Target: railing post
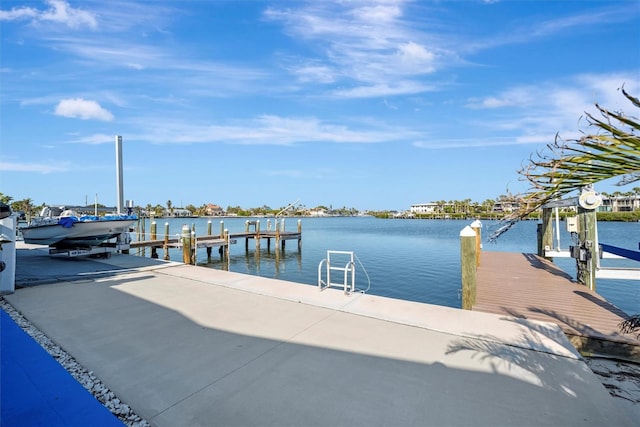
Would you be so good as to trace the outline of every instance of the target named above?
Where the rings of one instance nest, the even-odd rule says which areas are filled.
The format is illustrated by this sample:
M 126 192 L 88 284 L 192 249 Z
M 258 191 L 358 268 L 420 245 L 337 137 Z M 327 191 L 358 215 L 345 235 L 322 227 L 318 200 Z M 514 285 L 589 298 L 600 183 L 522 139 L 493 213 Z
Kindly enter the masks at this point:
M 476 232 L 470 226 L 466 226 L 460 233 L 461 274 L 462 292 L 462 309 L 471 310 L 476 301 Z

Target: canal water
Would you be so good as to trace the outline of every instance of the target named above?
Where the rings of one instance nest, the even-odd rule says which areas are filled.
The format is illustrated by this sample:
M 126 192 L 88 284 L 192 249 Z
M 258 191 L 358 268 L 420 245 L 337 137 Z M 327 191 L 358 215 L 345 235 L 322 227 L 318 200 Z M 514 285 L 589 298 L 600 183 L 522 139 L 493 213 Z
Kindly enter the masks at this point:
M 302 245 L 299 251 L 296 239 L 286 241 L 284 250 L 277 248 L 273 239 L 269 250 L 264 238 L 258 251 L 252 238 L 247 251 L 244 239 L 240 239 L 230 247 L 230 258 L 223 260 L 215 247 L 210 258 L 204 248 L 197 251 L 197 265 L 295 282 L 317 287 L 319 263 L 327 257 L 327 251 L 351 251 L 355 254 L 356 274 L 356 288 L 374 295 L 460 308 L 460 231 L 472 221 L 451 220 L 379 219 L 371 217 L 329 217 L 324 218 L 302 218 Z M 497 225 L 497 221 L 482 221 L 483 251 L 494 251 L 533 253 L 537 251 L 536 233 L 537 221 L 521 221 L 494 243 L 489 243 L 486 238 Z M 219 234 L 221 223 L 232 233 L 244 232 L 246 218 L 156 218 L 158 238 L 164 237 L 164 224 L 168 222 L 171 237 L 179 235 L 183 225 L 195 226 L 197 236 L 205 235 L 210 220 L 213 234 Z M 640 281 L 607 280 L 597 279 L 597 292 L 628 314 L 640 313 Z M 598 226 L 600 242 L 638 251 L 640 223 L 600 222 Z M 556 258 L 554 262 L 575 279 L 575 260 Z M 564 231 L 565 224 L 560 222 L 560 247 L 565 250 L 572 244 L 570 235 Z M 639 267 L 630 261 L 602 260 L 605 265 Z M 284 223 L 287 231 L 297 231 L 297 218 L 287 218 Z M 180 249 L 170 249 L 171 260 L 182 261 Z M 346 265 L 347 257 L 332 257 L 332 265 Z M 267 230 L 267 218 L 249 218 L 260 221 L 261 230 Z M 341 278 L 332 273 L 332 282 L 343 282 Z M 148 219 L 144 228 L 149 234 L 150 226 Z M 147 247 L 145 255 L 149 257 L 150 251 Z M 162 250 L 158 250 L 159 256 L 163 256 Z

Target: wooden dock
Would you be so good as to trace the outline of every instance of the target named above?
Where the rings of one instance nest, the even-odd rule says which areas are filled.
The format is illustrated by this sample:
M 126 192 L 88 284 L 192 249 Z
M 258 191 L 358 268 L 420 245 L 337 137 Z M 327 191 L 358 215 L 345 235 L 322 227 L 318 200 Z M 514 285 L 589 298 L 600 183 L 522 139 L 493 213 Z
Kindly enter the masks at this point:
M 249 249 L 249 240 L 253 238 L 257 251 L 263 239 L 267 239 L 267 247 L 269 251 L 273 239 L 284 251 L 286 240 L 297 240 L 299 251 L 301 247 L 302 230 L 300 221 L 298 221 L 297 232 L 284 231 L 284 221 L 278 225 L 278 220 L 273 231 L 268 220 L 268 230 L 260 231 L 260 221 L 246 221 L 244 232 L 230 233 L 224 227 L 224 222 L 220 224 L 220 234 L 216 235 L 212 234 L 212 223 L 208 222 L 207 234 L 203 236 L 196 236 L 194 224 L 190 230 L 186 225 L 182 227 L 180 237 L 171 237 L 167 223 L 165 226 L 165 233 L 164 238 L 158 240 L 156 224 L 152 223 L 151 240 L 143 240 L 139 237 L 144 238 L 144 232 L 138 233 L 139 239 L 129 243 L 129 249 L 142 249 L 144 254 L 144 248 L 151 248 L 151 258 L 158 258 L 158 249 L 162 249 L 164 253 L 164 259 L 169 261 L 169 248 L 181 248 L 183 253 L 183 263 L 196 264 L 197 255 L 197 249 L 206 248 L 207 256 L 211 256 L 212 248 L 218 246 L 221 257 L 229 260 L 230 245 L 237 243 L 237 239 L 245 238 L 245 250 Z
M 301 233 L 297 232 L 281 232 L 277 233 L 273 231 L 257 232 L 233 233 L 229 234 L 229 239 L 231 244 L 236 243 L 237 239 L 245 238 L 245 244 L 247 247 L 249 239 L 259 240 L 266 239 L 269 248 L 272 239 L 281 242 L 281 244 L 287 240 L 296 240 L 301 241 Z M 151 247 L 149 248 L 162 248 L 165 246 L 172 248 L 179 248 L 183 246 L 180 238 L 171 238 L 166 240 L 162 239 L 146 240 L 134 241 L 129 244 L 131 249 Z M 200 248 L 207 247 L 218 247 L 228 245 L 227 241 L 224 236 L 216 235 L 196 236 L 196 247 Z
M 618 324 L 627 317 L 624 312 L 585 286 L 573 281 L 571 277 L 551 262 L 534 254 L 495 252 L 482 251 L 476 277 L 477 283 L 476 303 L 472 305 L 472 310 L 556 323 L 560 326 L 576 349 L 586 355 L 603 355 L 617 357 L 640 362 L 640 342 L 635 335 L 621 333 Z

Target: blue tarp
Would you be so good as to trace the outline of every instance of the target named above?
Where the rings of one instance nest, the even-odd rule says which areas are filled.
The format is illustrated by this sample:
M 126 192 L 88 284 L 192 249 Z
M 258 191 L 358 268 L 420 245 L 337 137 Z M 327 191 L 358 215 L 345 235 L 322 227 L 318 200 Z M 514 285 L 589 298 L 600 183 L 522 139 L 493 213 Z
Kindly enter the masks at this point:
M 70 228 L 72 227 L 74 223 L 78 222 L 78 218 L 70 216 L 68 217 L 61 217 L 57 223 L 65 228 Z
M 18 326 L 8 314 L 0 309 L 0 426 L 5 427 L 19 427 L 54 426 L 83 427 L 88 426 L 121 427 L 125 425 L 101 404 L 35 341 Z

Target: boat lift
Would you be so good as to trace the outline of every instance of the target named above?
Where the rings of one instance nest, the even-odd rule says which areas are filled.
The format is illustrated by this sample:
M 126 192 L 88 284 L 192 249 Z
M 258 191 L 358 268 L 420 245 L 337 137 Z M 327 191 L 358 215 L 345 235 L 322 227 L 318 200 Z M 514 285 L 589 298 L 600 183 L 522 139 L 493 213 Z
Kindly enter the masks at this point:
M 595 239 L 594 246 L 596 247 L 591 250 L 586 250 L 579 242 L 575 242 L 566 249 L 561 249 L 560 232 L 559 208 L 564 207 L 575 206 L 584 202 L 581 198 L 575 197 L 569 199 L 554 201 L 545 205 L 546 208 L 553 208 L 555 216 L 555 241 L 553 247 L 545 246 L 544 251 L 544 256 L 551 258 L 573 258 L 581 261 L 585 261 L 595 254 L 596 259 L 595 270 L 595 278 L 608 279 L 640 280 L 640 268 L 603 266 L 600 261 L 603 259 L 611 259 L 640 261 L 640 252 L 614 246 L 599 242 L 598 230 L 596 220 L 595 227 Z M 566 231 L 571 235 L 573 240 L 577 240 L 578 228 L 578 222 L 577 217 L 566 217 Z M 587 198 L 593 194 L 586 193 Z M 599 203 L 594 203 L 595 207 L 599 206 Z

